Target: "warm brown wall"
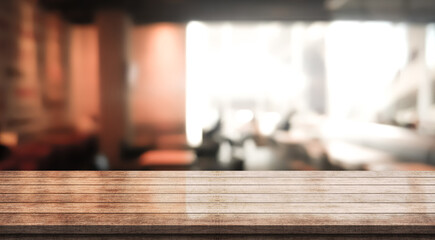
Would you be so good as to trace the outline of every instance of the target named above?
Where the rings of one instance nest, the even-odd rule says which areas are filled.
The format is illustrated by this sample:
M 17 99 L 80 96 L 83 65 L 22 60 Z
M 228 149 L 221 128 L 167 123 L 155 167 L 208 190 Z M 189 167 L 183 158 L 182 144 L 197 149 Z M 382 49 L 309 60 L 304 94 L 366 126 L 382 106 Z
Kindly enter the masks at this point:
M 0 2 L 0 125 L 0 129 L 16 132 L 21 136 L 35 133 L 41 130 L 43 126 L 42 116 L 43 116 L 40 87 L 38 55 L 38 42 L 40 39 L 40 34 L 38 30 L 40 26 L 40 12 L 36 5 L 36 1 L 28 0 L 4 0 Z
M 149 127 L 158 131 L 176 131 L 183 130 L 185 119 L 185 25 L 181 24 L 165 23 L 159 23 L 135 27 L 133 32 L 132 41 L 133 64 L 137 70 L 137 76 L 131 87 L 132 120 L 134 125 L 140 125 Z
M 68 84 L 68 57 L 69 29 L 69 24 L 62 19 L 60 13 L 52 12 L 44 12 L 41 17 L 41 42 L 39 46 L 40 50 L 41 91 L 43 104 L 45 111 L 45 120 L 47 130 L 53 130 L 62 129 L 69 127 L 67 120 L 68 98 L 67 88 Z
M 70 25 L 63 21 L 59 14 L 38 8 L 36 0 L 5 0 L 0 2 L 0 130 L 13 131 L 24 135 L 42 130 L 68 126 L 64 118 L 80 130 L 87 131 L 96 129 L 95 120 L 99 114 L 98 47 L 98 34 L 95 26 L 88 26 Z
M 86 132 L 96 130 L 94 129 L 98 126 L 96 121 L 99 115 L 99 70 L 98 47 L 98 32 L 96 26 L 78 26 L 71 26 L 70 35 L 70 48 L 69 52 L 70 60 L 70 73 L 69 90 L 70 118 L 74 125 L 78 130 Z

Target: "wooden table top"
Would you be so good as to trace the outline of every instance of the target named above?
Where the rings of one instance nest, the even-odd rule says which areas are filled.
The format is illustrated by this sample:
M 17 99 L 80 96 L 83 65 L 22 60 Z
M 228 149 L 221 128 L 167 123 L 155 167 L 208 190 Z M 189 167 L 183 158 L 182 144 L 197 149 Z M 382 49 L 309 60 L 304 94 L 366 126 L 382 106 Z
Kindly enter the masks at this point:
M 100 172 L 78 171 L 52 172 L 18 172 L 6 171 L 0 173 L 0 233 L 7 234 L 188 234 L 357 234 L 435 234 L 435 172 L 352 172 L 314 171 L 310 172 L 288 171 L 233 172 L 195 171 L 150 172 L 140 171 L 110 171 Z

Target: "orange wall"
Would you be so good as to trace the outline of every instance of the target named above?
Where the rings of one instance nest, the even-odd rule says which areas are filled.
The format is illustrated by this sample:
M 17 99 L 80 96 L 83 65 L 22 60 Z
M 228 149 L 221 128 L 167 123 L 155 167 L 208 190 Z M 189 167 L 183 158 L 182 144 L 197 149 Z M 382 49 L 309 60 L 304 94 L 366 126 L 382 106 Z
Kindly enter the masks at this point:
M 184 127 L 185 117 L 185 25 L 168 23 L 158 23 L 134 27 L 132 39 L 132 51 L 133 65 L 136 70 L 137 75 L 133 80 L 131 90 L 131 118 L 135 126 L 139 125 L 146 126 L 158 131 L 170 131 L 179 129 Z
M 74 125 L 80 130 L 85 132 L 95 130 L 97 123 L 96 121 L 99 115 L 99 81 L 98 36 L 98 32 L 96 26 L 72 26 L 70 33 L 70 79 L 69 83 L 70 113 L 70 117 Z
M 39 18 L 40 14 L 35 1 L 25 0 L 16 1 L 12 0 L 0 1 L 0 113 L 0 130 L 4 130 L 13 131 L 25 135 L 39 132 L 43 127 L 44 123 L 42 120 L 43 110 L 40 87 L 38 54 L 39 34 L 38 30 L 40 26 Z

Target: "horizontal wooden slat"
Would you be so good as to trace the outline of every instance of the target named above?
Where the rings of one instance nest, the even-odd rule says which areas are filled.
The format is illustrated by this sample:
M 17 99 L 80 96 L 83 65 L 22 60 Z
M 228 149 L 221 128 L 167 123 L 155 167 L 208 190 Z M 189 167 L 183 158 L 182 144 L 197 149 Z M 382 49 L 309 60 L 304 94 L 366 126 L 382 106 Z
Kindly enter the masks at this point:
M 434 236 L 429 234 L 370 234 L 369 236 L 352 234 L 222 234 L 219 233 L 215 234 L 182 234 L 178 235 L 170 234 L 123 234 L 122 237 L 118 234 L 104 234 L 104 240 L 120 240 L 118 239 L 127 240 L 165 240 L 169 239 L 174 240 L 203 240 L 208 239 L 217 240 L 215 239 L 224 240 L 245 240 L 249 239 L 256 240 L 331 240 L 398 240 L 408 239 L 419 240 L 433 240 Z M 10 234 L 4 239 L 13 240 L 17 239 L 22 240 L 54 240 L 52 239 L 73 240 L 83 239 L 90 240 L 101 240 L 102 236 L 98 234 L 61 234 L 57 235 L 49 234 Z
M 0 220 L 5 226 L 22 225 L 80 225 L 112 225 L 116 226 L 131 225 L 175 225 L 192 226 L 194 225 L 207 226 L 215 224 L 219 221 L 223 225 L 229 226 L 254 225 L 264 226 L 273 225 L 332 225 L 343 225 L 343 222 L 350 226 L 355 225 L 385 225 L 387 226 L 408 224 L 412 226 L 429 226 L 435 224 L 435 214 L 137 214 L 95 214 L 91 213 L 87 214 L 65 214 L 64 219 L 60 218 L 58 214 L 36 214 L 0 214 Z
M 0 171 L 0 178 L 15 178 L 32 177 L 43 178 L 47 177 L 70 178 L 96 177 L 101 178 L 131 178 L 146 177 L 155 178 L 186 177 L 190 178 L 201 177 L 221 177 L 240 178 L 244 177 L 267 178 L 287 177 L 294 178 L 338 178 L 342 177 L 351 178 L 355 177 L 364 178 L 370 177 L 379 178 L 399 178 L 403 177 L 408 178 L 435 178 L 435 171 L 382 171 L 378 172 L 372 171 L 41 171 Z
M 395 202 L 399 203 L 414 202 L 435 202 L 435 194 L 320 194 L 297 194 L 291 193 L 289 194 L 0 194 L 0 202 L 91 202 L 173 202 L 260 202 L 312 202 L 316 203 L 335 202 L 350 202 L 354 203 L 361 202 Z
M 256 214 L 269 213 L 331 213 L 344 213 L 346 214 L 357 213 L 424 213 L 435 214 L 435 203 L 324 203 L 320 204 L 316 203 L 30 203 L 0 203 L 0 213 L 156 213 L 160 214 L 165 213 L 176 213 L 180 214 L 201 213 L 211 214 L 226 213 L 252 213 Z
M 407 194 L 420 193 L 435 193 L 435 185 L 342 185 L 251 185 L 189 185 L 181 186 L 159 185 L 22 185 L 18 187 L 13 185 L 0 185 L 0 193 L 91 193 L 116 193 L 120 194 L 141 193 L 197 193 L 214 194 L 218 193 L 222 194 L 253 193 L 269 194 L 280 193 L 367 193 L 403 193 Z
M 111 185 L 115 184 L 134 185 L 223 185 L 281 185 L 330 185 L 339 184 L 362 185 L 366 184 L 373 185 L 393 185 L 416 184 L 422 184 L 427 185 L 431 184 L 435 185 L 435 178 L 366 178 L 283 178 L 256 178 L 252 177 L 240 178 L 221 178 L 215 177 L 217 178 L 4 178 L 0 180 L 0 185 L 21 185 L 25 184 L 32 185 L 53 185 L 60 184 L 73 185 L 98 184 Z
M 55 214 L 0 214 L 0 220 L 3 224 L 0 228 L 0 232 L 5 233 L 61 233 L 66 234 L 70 233 L 77 234 L 133 234 L 150 233 L 154 234 L 163 233 L 169 234 L 174 233 L 188 234 L 195 233 L 236 233 L 240 234 L 279 233 L 284 234 L 288 233 L 297 234 L 303 233 L 318 234 L 327 233 L 354 234 L 363 233 L 367 234 L 372 233 L 406 233 L 435 234 L 434 226 L 435 214 L 66 214 L 62 216 Z

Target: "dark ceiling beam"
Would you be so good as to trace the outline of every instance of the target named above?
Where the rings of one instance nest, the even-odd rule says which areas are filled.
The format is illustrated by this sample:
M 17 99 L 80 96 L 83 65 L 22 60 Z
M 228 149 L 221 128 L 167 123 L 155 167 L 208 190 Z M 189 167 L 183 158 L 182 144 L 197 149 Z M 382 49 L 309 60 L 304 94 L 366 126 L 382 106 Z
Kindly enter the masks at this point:
M 112 8 L 121 9 L 127 11 L 137 24 L 151 22 L 168 21 L 183 22 L 193 20 L 329 20 L 329 12 L 325 10 L 323 0 L 158 0 L 126 0 L 122 1 L 112 0 L 40 0 L 40 4 L 46 9 L 60 11 L 67 20 L 77 23 L 88 23 L 93 21 L 93 17 L 98 9 L 105 8 Z
M 324 21 L 336 19 L 355 20 L 378 20 L 420 22 L 435 22 L 435 1 L 431 0 L 39 0 L 40 4 L 47 9 L 61 12 L 66 20 L 76 23 L 93 23 L 95 13 L 98 9 L 109 8 L 121 9 L 129 13 L 136 24 L 165 21 L 178 22 L 184 22 L 192 20 L 225 21 L 237 20 L 242 21 L 268 20 L 275 21 Z M 335 4 L 338 9 L 332 9 L 327 7 Z

